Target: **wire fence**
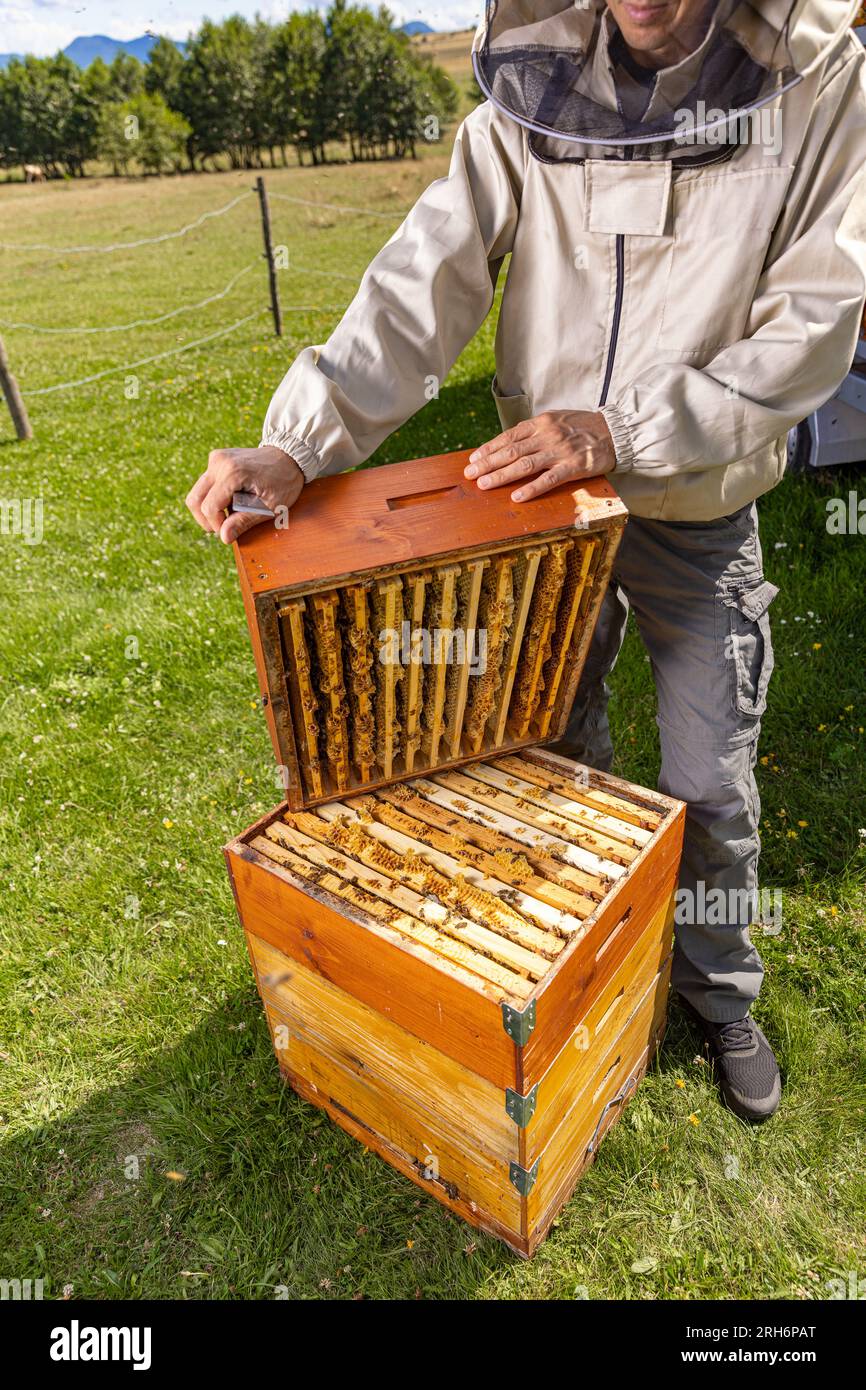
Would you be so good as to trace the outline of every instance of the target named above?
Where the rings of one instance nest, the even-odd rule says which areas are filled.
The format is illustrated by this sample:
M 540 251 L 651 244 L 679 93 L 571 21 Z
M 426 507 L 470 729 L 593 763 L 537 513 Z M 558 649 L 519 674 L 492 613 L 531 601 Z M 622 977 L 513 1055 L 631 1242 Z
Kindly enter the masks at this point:
M 145 246 L 158 244 L 180 238 L 201 227 L 205 222 L 223 216 L 244 201 L 254 195 L 253 190 L 247 190 L 227 204 L 217 209 L 207 211 L 194 221 L 176 230 L 167 232 L 151 237 L 141 238 L 134 241 L 66 247 L 59 247 L 49 244 L 10 243 L 0 240 L 0 249 L 16 251 L 61 254 L 111 253 L 123 250 L 137 249 Z
M 395 213 L 361 208 L 349 205 L 327 203 L 304 199 L 280 193 L 269 193 L 270 198 L 298 205 L 343 213 L 393 220 Z M 407 216 L 405 211 L 395 215 L 400 216 Z
M 0 327 L 51 335 L 76 335 L 105 334 L 130 331 L 138 328 L 158 325 L 186 313 L 194 312 L 226 297 L 243 277 L 259 264 L 255 261 L 245 267 L 233 277 L 223 290 L 194 303 L 184 304 L 155 317 L 135 320 L 129 323 L 101 326 L 56 326 L 40 325 L 28 322 L 0 319 Z
M 267 264 L 273 253 L 270 249 L 238 271 L 223 288 L 198 300 L 182 303 L 154 316 L 138 318 L 126 323 L 102 325 L 61 325 L 0 318 L 0 328 L 54 337 L 111 335 L 156 327 L 186 315 L 192 315 L 228 298 L 238 284 L 263 262 Z M 55 255 L 101 255 L 159 245 L 185 237 L 226 214 L 256 195 L 256 189 L 248 189 L 222 206 L 206 211 L 194 220 L 174 230 L 126 241 L 58 247 L 49 243 L 0 242 L 1 251 Z M 29 398 L 46 396 L 87 386 L 112 376 L 134 372 L 140 368 L 189 352 L 233 334 L 272 310 L 265 304 L 238 319 L 190 342 L 128 362 L 114 365 L 78 378 L 24 391 L 22 395 Z M 268 191 L 267 198 L 294 205 L 357 217 L 374 217 L 393 222 L 406 214 L 313 200 Z M 342 272 L 295 264 L 293 260 L 291 270 L 306 277 L 319 277 L 350 284 L 357 289 L 358 277 Z M 280 307 L 282 313 L 343 313 L 345 305 L 292 304 Z
M 194 349 L 232 333 L 268 311 L 265 306 L 249 314 L 232 324 L 194 341 L 139 360 L 131 363 L 118 365 L 72 382 L 60 383 L 27 392 L 28 396 L 41 396 L 90 384 L 111 375 L 123 372 L 132 372 L 139 368 Z

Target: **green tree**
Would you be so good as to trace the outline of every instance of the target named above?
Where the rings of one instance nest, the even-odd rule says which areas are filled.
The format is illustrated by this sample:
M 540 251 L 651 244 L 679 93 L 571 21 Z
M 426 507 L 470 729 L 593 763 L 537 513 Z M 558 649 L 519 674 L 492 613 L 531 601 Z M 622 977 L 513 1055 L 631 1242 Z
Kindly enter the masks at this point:
M 318 159 L 317 122 L 326 38 L 324 21 L 318 13 L 295 13 L 273 32 L 267 54 L 263 96 L 274 121 L 275 143 L 282 149 L 284 164 L 286 145 L 294 147 L 300 165 L 306 152 L 314 161 Z
M 97 59 L 84 73 L 64 57 L 15 61 L 0 76 L 0 163 L 40 162 L 50 174 L 84 174 L 85 163 L 99 152 L 119 172 L 136 163 L 153 172 L 177 165 L 179 133 L 184 130 L 186 154 L 192 169 L 226 157 L 233 168 L 262 167 L 262 152 L 269 149 L 272 166 L 276 149 L 295 148 L 299 162 L 323 163 L 337 145 L 354 159 L 415 156 L 418 139 L 437 140 L 457 111 L 457 92 L 448 77 L 395 28 L 392 14 L 334 0 L 324 17 L 315 11 L 294 15 L 277 27 L 235 16 L 220 24 L 205 20 L 183 54 L 166 38 L 155 43 L 148 67 L 120 52 L 109 66 Z M 123 133 L 138 120 L 137 144 Z M 152 132 L 152 146 L 140 132 Z M 181 119 L 168 122 L 168 110 Z
M 7 169 L 23 161 L 20 151 L 21 134 L 20 125 L 20 115 L 16 98 L 14 73 L 11 77 L 8 70 L 0 70 L 0 164 Z
M 39 59 L 31 56 L 12 61 L 2 75 L 4 122 L 4 161 L 8 163 L 39 163 L 50 175 L 69 174 L 83 175 L 85 160 L 93 156 L 97 114 L 80 69 L 61 53 L 53 58 Z
M 139 159 L 146 172 L 157 174 L 180 171 L 191 130 L 190 126 L 180 114 L 169 109 L 163 98 L 157 94 L 142 93 L 127 104 L 139 118 L 141 137 Z
M 145 81 L 145 67 L 137 58 L 120 50 L 117 52 L 108 69 L 110 76 L 111 90 L 114 100 L 122 101 L 144 91 Z
M 148 93 L 160 95 L 169 108 L 180 111 L 182 76 L 185 60 L 183 53 L 171 39 L 160 36 L 150 51 L 148 62 L 144 74 L 144 88 Z
M 344 0 L 335 0 L 325 17 L 326 41 L 322 64 L 319 98 L 313 116 L 312 129 L 314 162 L 326 162 L 326 142 L 351 139 L 351 121 L 349 113 L 358 84 L 358 73 L 362 63 L 363 35 L 362 28 L 368 12 L 348 7 Z
M 107 102 L 117 99 L 117 94 L 113 85 L 111 69 L 101 57 L 96 57 L 83 73 L 83 83 L 98 111 Z
M 183 117 L 169 109 L 161 96 L 156 93 L 141 92 L 123 102 L 109 103 L 103 107 L 99 121 L 97 145 L 100 156 L 112 165 L 115 174 L 127 174 L 133 164 L 138 164 L 145 173 L 159 174 L 180 169 L 191 129 Z
M 135 124 L 128 119 L 131 114 L 123 102 L 107 102 L 102 108 L 99 117 L 97 139 L 97 151 L 100 158 L 110 165 L 115 176 L 128 173 L 129 169 L 136 157 L 136 146 L 138 134 Z
M 366 9 L 347 5 L 345 0 L 335 0 L 325 19 L 326 39 L 316 126 L 319 159 L 324 161 L 326 141 L 348 142 L 352 159 L 414 156 L 418 138 L 439 139 L 445 124 L 456 112 L 458 101 L 456 90 L 447 75 L 417 50 L 405 34 L 395 31 L 392 14 L 384 7 L 375 15 Z
M 194 158 L 206 159 L 227 153 L 232 169 L 260 165 L 260 144 L 263 122 L 259 96 L 264 87 L 264 74 L 254 27 L 241 17 L 235 15 L 220 25 L 206 20 L 188 45 L 181 81 L 180 110 L 192 128 Z
M 85 162 L 95 157 L 99 114 L 103 100 L 98 81 L 94 82 L 88 71 L 83 71 L 60 54 L 53 62 L 55 80 L 66 81 L 69 99 L 65 120 L 61 127 L 62 159 L 68 172 L 83 177 L 85 173 Z
M 186 119 L 184 81 L 185 57 L 174 42 L 161 35 L 150 51 L 148 64 L 145 70 L 145 90 L 152 94 L 161 96 L 168 107 Z M 195 170 L 195 160 L 197 148 L 195 136 L 191 125 L 187 120 L 188 132 L 186 143 L 186 153 L 190 169 Z

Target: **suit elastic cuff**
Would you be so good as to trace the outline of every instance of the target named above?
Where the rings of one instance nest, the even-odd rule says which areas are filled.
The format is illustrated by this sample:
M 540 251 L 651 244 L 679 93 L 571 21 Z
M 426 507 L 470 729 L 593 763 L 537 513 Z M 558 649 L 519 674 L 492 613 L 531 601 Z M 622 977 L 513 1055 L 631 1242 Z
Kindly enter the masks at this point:
M 606 421 L 613 440 L 616 458 L 616 464 L 613 472 L 617 474 L 632 471 L 636 459 L 632 430 L 623 412 L 614 404 L 609 404 L 602 407 L 600 412 Z
M 287 431 L 276 431 L 263 434 L 260 447 L 276 447 L 292 457 L 301 469 L 307 482 L 311 481 L 322 473 L 325 466 L 324 462 L 313 448 L 299 436 Z

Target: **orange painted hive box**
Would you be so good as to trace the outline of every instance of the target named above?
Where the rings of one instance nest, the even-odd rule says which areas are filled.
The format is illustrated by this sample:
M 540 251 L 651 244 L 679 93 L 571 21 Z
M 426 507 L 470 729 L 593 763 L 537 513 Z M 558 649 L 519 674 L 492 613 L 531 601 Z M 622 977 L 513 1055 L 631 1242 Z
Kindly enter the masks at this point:
M 464 455 L 325 480 L 306 489 L 298 526 L 256 528 L 238 546 L 238 563 L 274 746 L 286 773 L 288 801 L 225 847 L 234 894 L 281 1071 L 299 1094 L 469 1222 L 500 1237 L 524 1257 L 532 1254 L 634 1092 L 664 1032 L 684 806 L 588 768 L 535 745 L 563 728 L 626 514 L 611 488 L 600 481 L 517 508 L 501 495 L 485 509 L 461 483 Z M 426 618 L 443 613 L 442 568 L 454 593 L 442 623 L 451 633 L 467 619 L 467 651 L 478 651 L 477 630 L 487 623 L 486 662 L 442 661 L 420 641 Z M 408 641 L 383 658 L 384 633 L 408 623 Z M 312 539 L 338 513 L 344 519 L 314 551 Z M 373 514 L 366 512 L 371 478 L 377 483 Z

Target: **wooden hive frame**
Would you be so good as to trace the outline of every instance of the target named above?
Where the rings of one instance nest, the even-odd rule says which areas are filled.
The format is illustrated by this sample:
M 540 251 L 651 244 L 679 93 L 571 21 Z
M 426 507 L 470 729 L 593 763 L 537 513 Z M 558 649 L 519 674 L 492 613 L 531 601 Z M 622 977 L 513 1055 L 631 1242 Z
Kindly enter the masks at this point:
M 282 805 L 225 848 L 230 875 L 281 1068 L 295 1089 L 360 1140 L 472 1223 L 499 1236 L 523 1256 L 533 1253 L 648 1065 L 663 1032 L 670 967 L 672 919 L 684 819 L 682 804 L 536 748 L 300 811 Z
M 626 509 L 604 478 L 559 488 L 527 504 L 513 504 L 508 488 L 483 492 L 463 478 L 467 452 L 320 479 L 305 488 L 286 527 L 257 526 L 236 545 L 237 563 L 268 725 L 292 809 L 322 804 L 359 789 L 372 790 L 402 778 L 558 738 L 564 729 L 626 517 Z M 384 659 L 377 646 L 383 632 L 402 633 L 408 628 L 411 651 Z M 467 652 L 484 632 L 486 669 L 471 673 Z M 454 636 L 464 642 L 464 658 L 452 661 Z M 432 652 L 422 652 L 417 637 L 431 644 Z

